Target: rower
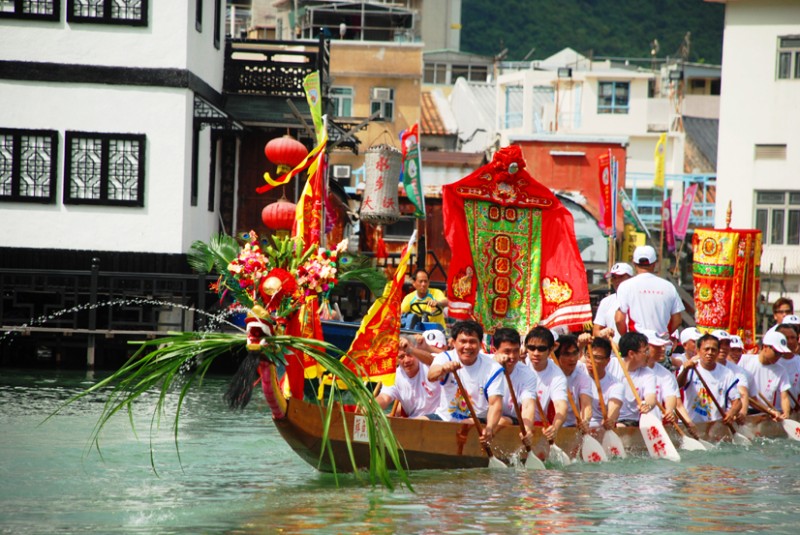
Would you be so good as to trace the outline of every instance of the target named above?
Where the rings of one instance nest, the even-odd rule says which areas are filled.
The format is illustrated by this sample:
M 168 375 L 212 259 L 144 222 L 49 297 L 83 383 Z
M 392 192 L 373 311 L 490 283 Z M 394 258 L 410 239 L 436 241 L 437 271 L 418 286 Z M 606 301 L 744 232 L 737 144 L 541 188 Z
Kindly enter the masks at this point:
M 670 358 L 673 366 L 675 369 L 679 369 L 685 361 L 695 356 L 697 353 L 696 341 L 704 334 L 694 327 L 689 327 L 682 330 L 680 336 L 680 343 L 684 350 L 684 353 L 673 353 Z
M 493 357 L 507 372 L 511 381 L 517 401 L 521 407 L 520 414 L 527 434 L 520 438 L 529 446 L 533 435 L 535 406 L 533 399 L 536 394 L 538 381 L 536 376 L 527 365 L 517 365 L 520 359 L 521 345 L 520 335 L 516 330 L 509 328 L 498 328 L 492 336 Z M 518 425 L 517 411 L 510 390 L 506 389 L 503 399 L 503 407 L 500 425 Z
M 717 363 L 727 368 L 732 371 L 738 380 L 737 387 L 740 395 L 741 405 L 740 411 L 737 417 L 737 423 L 744 424 L 749 404 L 749 387 L 753 380 L 752 375 L 738 364 L 744 350 L 743 340 L 737 335 L 730 335 L 730 349 L 726 359 L 720 352 L 717 356 Z
M 786 297 L 780 297 L 772 304 L 773 312 L 773 317 L 775 324 L 766 332 L 771 332 L 777 329 L 778 326 L 784 323 L 784 318 L 789 315 L 794 315 L 794 310 L 793 301 Z
M 439 406 L 441 386 L 437 381 L 429 381 L 427 377 L 430 368 L 413 355 L 414 341 L 405 336 L 401 336 L 400 339 L 397 360 L 398 365 L 394 384 L 382 389 L 376 400 L 383 409 L 387 409 L 394 401 L 398 401 L 406 415 L 410 418 L 418 418 L 434 412 Z
M 632 380 L 639 396 L 643 400 L 641 405 L 637 405 L 636 397 L 630 387 L 619 363 L 615 360 L 606 370 L 622 383 L 624 388 L 622 404 L 619 415 L 618 426 L 638 426 L 640 415 L 651 411 L 656 407 L 656 378 L 654 373 L 647 365 L 647 360 L 650 349 L 646 335 L 636 332 L 630 332 L 621 336 L 619 346 L 620 354 Z
M 559 345 L 555 353 L 562 371 L 567 379 L 567 389 L 580 413 L 582 428 L 583 433 L 589 433 L 589 425 L 592 415 L 592 402 L 591 391 L 592 379 L 586 374 L 585 370 L 577 366 L 581 353 L 576 335 L 567 334 L 559 336 Z M 572 410 L 568 410 L 563 427 L 575 427 L 577 422 L 576 416 Z
M 502 412 L 506 383 L 503 377 L 503 368 L 488 355 L 480 351 L 484 328 L 478 323 L 471 320 L 455 322 L 451 329 L 451 333 L 454 349 L 436 355 L 428 372 L 428 381 L 439 381 L 442 387 L 439 406 L 436 411 L 427 415 L 430 420 L 465 421 L 472 419 L 464 395 L 469 396 L 473 408 L 479 419 L 485 419 L 486 424 L 482 431 L 481 440 L 485 445 L 490 441 L 498 425 Z M 462 394 L 453 373 L 457 372 L 466 391 Z
M 789 417 L 791 406 L 789 394 L 790 385 L 782 366 L 776 364 L 784 354 L 790 352 L 785 336 L 776 330 L 766 333 L 762 340 L 762 347 L 759 353 L 742 355 L 738 365 L 750 372 L 754 379 L 748 392 L 751 399 L 751 406 L 753 398 L 762 404 L 761 395 L 774 406 L 780 406 L 781 410 L 770 410 L 768 414 L 778 421 Z M 748 412 L 754 414 L 760 411 L 752 406 Z
M 612 353 L 611 343 L 605 338 L 595 336 L 591 343 L 591 357 L 586 358 L 584 366 L 588 376 L 593 377 L 596 372 L 606 409 L 605 420 L 603 416 L 603 412 L 600 406 L 600 394 L 593 379 L 591 386 L 592 408 L 592 415 L 589 425 L 593 427 L 601 426 L 607 430 L 613 429 L 616 425 L 622 403 L 624 390 L 623 383 L 605 371 L 610 361 Z
M 683 405 L 675 375 L 660 363 L 665 359 L 667 346 L 669 342 L 667 335 L 659 335 L 653 331 L 642 331 L 647 338 L 650 350 L 648 354 L 647 365 L 653 372 L 656 378 L 656 400 L 664 407 L 666 414 L 662 415 L 665 422 L 671 424 L 676 423 L 675 411 L 679 411 L 686 421 L 689 421 L 689 417 Z
M 549 356 L 555 346 L 555 341 L 552 331 L 542 326 L 536 326 L 525 336 L 525 347 L 531 368 L 536 375 L 538 381 L 537 388 L 537 396 L 542 407 L 547 411 L 551 400 L 554 408 L 554 417 L 548 418 L 550 425 L 543 428 L 543 433 L 548 441 L 554 441 L 558 431 L 565 421 L 567 412 L 567 379 L 557 364 L 551 361 Z M 536 421 L 542 426 L 544 421 L 541 414 L 536 410 Z
M 783 323 L 778 326 L 776 330 L 785 336 L 790 352 L 783 354 L 779 364 L 783 367 L 790 385 L 790 401 L 795 411 L 799 408 L 796 403 L 796 399 L 800 393 L 800 362 L 798 336 L 798 329 L 800 329 L 800 318 L 794 315 L 788 315 L 783 318 Z
M 698 355 L 688 360 L 681 368 L 678 375 L 678 383 L 683 385 L 684 401 L 690 420 L 696 423 L 712 421 L 722 419 L 727 424 L 733 424 L 737 419 L 741 411 L 742 404 L 738 387 L 739 381 L 733 371 L 718 363 L 720 340 L 712 334 L 705 334 L 698 341 Z M 706 391 L 702 381 L 696 376 L 700 374 L 711 390 L 714 397 L 727 411 L 724 415 L 720 415 L 713 401 Z

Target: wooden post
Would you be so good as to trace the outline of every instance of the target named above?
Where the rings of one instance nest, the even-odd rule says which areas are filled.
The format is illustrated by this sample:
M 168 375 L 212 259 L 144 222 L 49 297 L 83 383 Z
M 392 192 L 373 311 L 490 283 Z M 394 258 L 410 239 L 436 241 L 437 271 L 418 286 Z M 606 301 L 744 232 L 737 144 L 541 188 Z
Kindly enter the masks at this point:
M 86 364 L 88 370 L 93 370 L 95 366 L 95 345 L 96 341 L 95 333 L 97 321 L 97 310 L 96 312 L 98 284 L 99 268 L 100 259 L 93 256 L 91 266 L 90 293 L 89 323 L 88 328 L 89 329 L 87 351 L 87 359 Z

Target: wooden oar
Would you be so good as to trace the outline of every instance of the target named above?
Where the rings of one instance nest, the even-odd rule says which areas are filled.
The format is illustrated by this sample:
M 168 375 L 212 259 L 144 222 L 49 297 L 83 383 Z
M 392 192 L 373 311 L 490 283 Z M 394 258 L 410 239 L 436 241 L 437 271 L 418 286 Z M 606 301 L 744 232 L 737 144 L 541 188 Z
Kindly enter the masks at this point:
M 794 440 L 800 441 L 800 425 L 797 421 L 786 418 L 780 422 L 788 437 Z M 759 396 L 766 405 L 766 407 L 780 413 L 765 397 L 760 391 Z M 756 408 L 769 415 L 769 411 L 759 404 L 754 404 Z M 751 402 L 755 400 L 751 400 Z
M 564 465 L 568 465 L 572 462 L 568 455 L 558 446 L 555 444 L 554 440 L 547 440 L 550 446 L 548 456 L 548 460 L 553 463 Z M 534 399 L 535 406 L 539 413 L 543 428 L 549 427 L 550 424 L 543 409 L 537 395 Z
M 658 458 L 665 458 L 672 461 L 679 462 L 680 457 L 671 440 L 667 434 L 662 422 L 651 412 L 640 414 L 639 428 L 648 450 L 651 457 Z M 640 408 L 642 401 L 616 345 L 612 342 L 613 349 L 637 403 Z
M 732 433 L 732 439 L 735 444 L 742 445 L 750 445 L 752 444 L 751 440 L 739 432 L 735 426 L 730 423 L 726 423 L 726 425 Z M 707 393 L 716 407 L 721 417 L 724 417 L 725 413 L 722 407 L 698 370 L 695 370 L 695 374 L 700 380 Z
M 605 429 L 603 434 L 602 445 L 608 456 L 617 456 L 621 458 L 626 458 L 627 456 L 622 442 L 618 435 L 612 430 Z M 598 372 L 597 371 L 595 358 L 590 344 L 588 347 L 589 356 L 592 363 L 593 378 L 598 396 L 598 401 L 603 420 L 606 421 L 607 417 L 607 407 L 604 400 Z
M 518 402 L 514 388 L 511 380 L 510 373 L 507 369 L 504 369 L 504 373 L 514 407 L 518 422 L 519 428 L 524 438 L 527 433 L 522 417 L 521 408 Z M 531 447 L 523 440 L 523 444 L 527 452 L 526 461 L 524 465 L 527 470 L 538 470 L 545 469 L 544 463 L 531 451 Z
M 464 399 L 477 430 L 480 440 L 483 430 L 481 423 L 476 414 L 472 405 L 471 400 L 456 370 L 453 370 L 453 375 L 457 383 L 459 389 Z M 481 443 L 485 452 L 489 458 L 489 468 L 507 468 L 507 465 L 494 456 L 491 449 L 488 444 Z
M 396 417 L 397 412 L 399 407 L 400 407 L 400 403 L 399 400 L 395 400 L 394 402 L 389 416 L 392 417 Z
M 586 462 L 606 462 L 608 458 L 601 444 L 593 437 L 581 431 L 582 438 L 580 451 L 582 459 Z M 568 401 L 575 417 L 576 421 L 576 426 L 581 430 L 582 422 L 580 412 L 574 400 L 571 390 L 567 387 L 567 393 Z M 559 361 L 555 357 L 551 352 L 551 359 L 563 370 Z M 567 377 L 567 382 L 570 380 Z
M 675 421 L 671 422 L 676 431 L 677 431 L 681 438 L 681 448 L 690 451 L 704 451 L 708 448 L 696 438 L 687 435 Z M 663 416 L 667 414 L 665 406 L 658 401 L 655 401 Z M 680 416 L 677 410 L 675 410 L 676 415 Z M 687 426 L 687 432 L 689 429 L 688 424 Z M 686 425 L 685 421 L 683 425 Z

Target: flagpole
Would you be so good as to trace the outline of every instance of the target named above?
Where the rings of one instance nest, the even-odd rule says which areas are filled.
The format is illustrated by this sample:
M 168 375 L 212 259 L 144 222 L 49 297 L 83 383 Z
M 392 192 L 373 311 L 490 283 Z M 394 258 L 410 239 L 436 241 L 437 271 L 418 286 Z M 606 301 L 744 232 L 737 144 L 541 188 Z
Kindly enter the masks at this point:
M 659 268 L 659 274 L 663 276 L 665 269 L 665 259 L 663 253 L 664 249 L 665 227 L 663 202 L 666 198 L 666 186 L 662 190 L 662 202 L 660 208 L 661 219 L 660 224 L 660 238 L 658 256 L 661 260 Z

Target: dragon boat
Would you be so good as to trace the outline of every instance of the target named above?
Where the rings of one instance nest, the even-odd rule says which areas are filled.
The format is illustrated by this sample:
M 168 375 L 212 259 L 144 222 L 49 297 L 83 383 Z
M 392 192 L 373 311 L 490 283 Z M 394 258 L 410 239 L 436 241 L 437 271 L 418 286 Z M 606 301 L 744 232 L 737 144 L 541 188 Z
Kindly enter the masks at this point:
M 349 472 L 354 468 L 365 469 L 370 466 L 369 420 L 364 416 L 352 411 L 334 409 L 326 427 L 326 407 L 298 398 L 286 398 L 278 386 L 275 367 L 269 365 L 268 372 L 262 376 L 262 390 L 272 410 L 274 424 L 285 441 L 303 460 L 322 472 Z M 489 459 L 479 441 L 479 434 L 471 421 L 447 422 L 399 417 L 388 417 L 391 429 L 399 445 L 405 470 L 482 468 L 489 466 Z M 523 463 L 528 455 L 520 440 L 518 427 L 503 427 L 497 431 L 490 446 L 495 457 L 508 464 Z M 781 425 L 765 415 L 747 416 L 745 430 L 758 437 L 773 438 L 785 437 L 786 433 Z M 615 430 L 629 454 L 647 456 L 647 448 L 638 427 L 624 427 Z M 731 431 L 720 421 L 696 424 L 700 438 L 712 443 L 731 441 Z M 578 458 L 582 437 L 577 428 L 561 428 L 555 444 L 573 458 Z M 539 427 L 535 431 L 531 452 L 542 460 L 546 459 L 549 446 Z M 668 428 L 669 437 L 677 444 L 681 438 L 675 430 Z M 601 441 L 604 429 L 592 429 L 592 435 Z

